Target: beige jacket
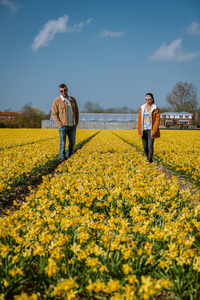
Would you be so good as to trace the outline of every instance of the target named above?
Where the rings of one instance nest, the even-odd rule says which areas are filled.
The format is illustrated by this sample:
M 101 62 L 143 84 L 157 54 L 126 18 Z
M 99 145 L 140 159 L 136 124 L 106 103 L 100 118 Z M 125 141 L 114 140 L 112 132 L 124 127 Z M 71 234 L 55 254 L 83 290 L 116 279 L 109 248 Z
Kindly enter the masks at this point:
M 160 112 L 158 107 L 154 104 L 151 105 L 153 105 L 152 109 L 153 109 L 151 117 L 152 119 L 152 127 L 151 129 L 154 134 L 155 132 L 155 138 L 161 137 L 160 136 L 159 126 L 160 120 Z M 141 106 L 139 110 L 138 119 L 137 124 L 138 134 L 141 138 L 143 135 L 143 116 L 145 105 L 145 104 Z
M 65 100 L 64 102 L 60 96 L 53 101 L 52 110 L 52 116 L 57 126 L 60 128 L 68 125 L 67 114 L 67 104 Z M 79 121 L 79 111 L 75 98 L 71 97 L 69 97 L 72 109 L 74 124 L 75 125 L 77 126 Z

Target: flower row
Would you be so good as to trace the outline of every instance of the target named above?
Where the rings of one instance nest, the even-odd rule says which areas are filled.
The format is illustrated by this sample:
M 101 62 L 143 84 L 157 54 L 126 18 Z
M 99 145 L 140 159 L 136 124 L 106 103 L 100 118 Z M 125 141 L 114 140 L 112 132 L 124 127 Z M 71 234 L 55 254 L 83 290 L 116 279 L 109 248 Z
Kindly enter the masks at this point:
M 101 131 L 64 163 L 59 166 L 54 176 L 46 176 L 37 191 L 32 191 L 25 204 L 14 214 L 0 221 L 0 285 L 5 298 L 15 295 L 15 299 L 53 299 L 66 299 L 91 298 L 119 300 L 124 299 L 150 299 L 159 292 L 166 291 L 179 298 L 196 298 L 199 289 L 200 255 L 199 251 L 200 205 L 197 199 L 200 195 L 193 193 L 189 190 L 181 191 L 176 178 L 171 181 L 158 171 L 155 165 L 149 164 L 137 150 L 108 131 Z
M 155 139 L 154 148 L 154 157 L 157 162 L 176 172 L 181 175 L 186 177 L 195 182 L 199 185 L 200 177 L 200 130 L 194 130 L 187 131 L 183 130 L 161 130 L 161 138 Z M 134 146 L 140 151 L 142 151 L 142 145 L 141 138 L 138 138 L 137 131 L 121 130 L 113 131 L 113 132 Z
M 48 130 L 23 129 L 24 135 L 23 144 L 22 146 L 21 134 L 21 130 L 19 135 L 14 133 L 18 130 L 12 129 L 14 130 L 1 130 L 0 133 L 6 132 L 9 137 L 9 147 L 4 149 L 0 151 L 0 195 L 7 194 L 12 188 L 20 183 L 30 176 L 30 175 L 39 173 L 41 169 L 45 168 L 45 166 L 49 164 L 59 156 L 59 139 L 58 130 Z M 86 140 L 95 133 L 99 131 L 95 130 L 91 131 L 82 130 L 78 130 L 76 140 L 77 145 L 81 143 Z
M 56 129 L 50 129 L 52 130 L 46 129 L 0 129 L 0 138 L 1 136 L 0 143 L 0 150 L 6 149 L 18 146 L 20 146 L 28 144 L 32 144 L 36 142 L 39 142 L 56 138 L 58 137 L 58 130 Z

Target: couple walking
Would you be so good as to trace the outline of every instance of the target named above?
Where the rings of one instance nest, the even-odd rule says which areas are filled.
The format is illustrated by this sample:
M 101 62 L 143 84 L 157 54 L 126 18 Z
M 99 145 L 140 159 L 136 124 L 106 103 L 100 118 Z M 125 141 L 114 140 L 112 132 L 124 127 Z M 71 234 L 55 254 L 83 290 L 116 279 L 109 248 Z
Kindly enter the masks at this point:
M 60 158 L 62 162 L 72 155 L 74 146 L 75 144 L 76 130 L 79 120 L 79 111 L 77 103 L 74 97 L 68 96 L 68 87 L 64 84 L 59 85 L 60 92 L 60 96 L 53 101 L 52 110 L 52 116 L 59 130 L 60 144 Z M 145 97 L 146 103 L 141 106 L 139 110 L 138 120 L 137 125 L 138 130 L 138 134 L 142 139 L 143 148 L 149 162 L 152 163 L 153 153 L 153 149 L 154 139 L 160 137 L 159 126 L 160 119 L 160 115 L 159 108 L 155 105 L 154 100 L 153 94 L 147 93 Z M 68 136 L 69 144 L 67 154 L 65 150 L 66 144 L 66 136 Z

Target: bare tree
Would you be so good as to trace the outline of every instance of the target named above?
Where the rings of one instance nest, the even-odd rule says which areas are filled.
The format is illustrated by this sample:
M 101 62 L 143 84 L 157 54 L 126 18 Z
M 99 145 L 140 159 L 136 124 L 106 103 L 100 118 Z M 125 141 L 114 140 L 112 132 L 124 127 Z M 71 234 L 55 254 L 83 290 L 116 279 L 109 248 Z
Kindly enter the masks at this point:
M 83 110 L 83 112 L 90 113 L 97 113 L 101 111 L 101 107 L 98 103 L 90 102 L 92 101 L 88 101 L 86 102 L 85 102 Z
M 191 83 L 179 81 L 175 86 L 174 85 L 171 92 L 167 94 L 166 99 L 166 100 L 171 106 L 174 110 L 175 111 L 186 111 L 186 112 L 195 110 L 196 109 L 197 109 L 198 102 L 197 101 L 197 94 L 196 87 Z
M 122 107 L 118 108 L 114 108 L 110 107 L 111 108 L 105 108 L 101 107 L 98 103 L 90 102 L 92 101 L 87 101 L 86 103 L 85 101 L 84 107 L 82 112 L 85 113 L 110 113 L 115 114 L 113 113 L 123 114 L 137 113 L 138 110 L 135 110 L 130 108 L 125 105 Z

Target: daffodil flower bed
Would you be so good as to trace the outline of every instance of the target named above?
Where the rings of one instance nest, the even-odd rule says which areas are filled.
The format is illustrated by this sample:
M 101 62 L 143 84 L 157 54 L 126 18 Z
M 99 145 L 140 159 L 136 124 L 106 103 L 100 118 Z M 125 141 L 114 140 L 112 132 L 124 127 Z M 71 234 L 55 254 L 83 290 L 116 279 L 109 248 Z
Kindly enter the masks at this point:
M 161 130 L 161 138 L 155 139 L 154 148 L 154 159 L 159 163 L 174 171 L 187 179 L 191 180 L 199 186 L 200 184 L 200 130 Z M 138 135 L 136 130 L 132 131 L 128 130 L 114 130 L 113 133 L 122 138 L 137 148 L 139 151 L 143 151 L 141 138 Z
M 0 153 L 0 198 L 6 194 L 8 194 L 12 188 L 23 182 L 26 178 L 34 174 L 38 174 L 42 170 L 51 165 L 53 161 L 59 157 L 59 137 L 57 129 L 18 129 L 4 129 L 6 130 L 0 129 L 1 144 L 5 146 L 1 148 Z M 77 146 L 82 143 L 94 134 L 98 132 L 97 130 L 85 131 L 87 130 L 77 130 L 76 142 Z
M 33 191 L 26 199 L 26 203 L 12 215 L 0 220 L 0 299 L 48 299 L 109 299 L 114 300 L 151 299 L 159 293 L 168 292 L 177 299 L 197 299 L 199 287 L 200 257 L 200 238 L 199 234 L 200 222 L 200 205 L 197 200 L 200 195 L 196 193 L 191 193 L 189 189 L 181 191 L 175 176 L 172 180 L 167 179 L 164 174 L 159 173 L 155 165 L 148 163 L 141 153 L 109 131 L 101 131 L 64 163 L 59 166 L 54 176 L 46 176 L 37 191 Z
M 1 129 L 0 127 L 0 138 L 1 136 L 0 143 L 0 150 L 11 148 L 12 148 L 16 146 L 21 146 L 29 144 L 34 144 L 34 143 L 43 141 L 58 138 L 58 130 L 56 129 Z

